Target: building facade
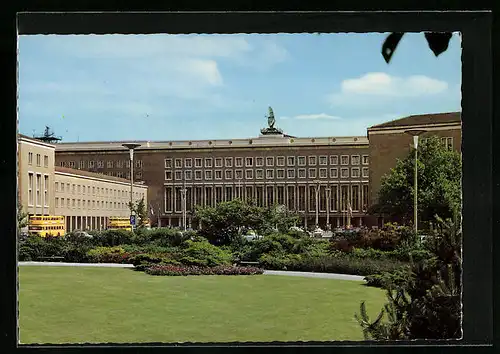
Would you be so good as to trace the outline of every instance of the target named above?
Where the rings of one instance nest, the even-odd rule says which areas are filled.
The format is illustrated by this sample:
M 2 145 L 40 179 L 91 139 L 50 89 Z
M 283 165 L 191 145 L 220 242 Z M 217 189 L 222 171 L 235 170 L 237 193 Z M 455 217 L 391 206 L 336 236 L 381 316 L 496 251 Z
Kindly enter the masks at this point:
M 368 203 L 368 184 L 369 170 L 368 141 L 366 137 L 295 138 L 281 134 L 248 139 L 156 142 L 136 141 L 142 145 L 135 150 L 135 179 L 144 181 L 148 186 L 148 199 L 154 214 L 152 221 L 159 225 L 182 226 L 184 210 L 186 215 L 186 227 L 197 228 L 193 223 L 194 207 L 198 205 L 211 206 L 240 197 L 254 199 L 259 205 L 266 206 L 277 204 L 299 212 L 304 226 L 310 228 L 316 226 L 316 214 L 320 227 L 325 228 L 328 223 L 333 227 L 349 224 L 362 225 Z M 128 151 L 122 147 L 123 142 L 89 142 L 85 143 L 59 143 L 56 148 L 56 164 L 95 171 L 103 174 L 129 176 Z
M 56 215 L 65 216 L 67 233 L 77 229 L 100 230 L 106 228 L 108 216 L 120 216 L 127 217 L 131 214 L 128 205 L 130 201 L 130 181 L 123 178 L 108 176 L 76 169 L 55 166 L 55 145 L 49 144 L 19 134 L 18 139 L 18 197 L 24 211 L 31 215 Z M 141 182 L 133 185 L 133 199 L 135 203 L 143 197 L 147 206 L 147 186 Z
M 122 217 L 128 217 L 130 213 L 129 205 L 130 201 L 130 184 L 127 180 L 56 166 L 55 171 L 55 197 L 54 202 L 56 215 L 63 215 L 66 219 L 66 228 L 68 232 L 76 230 L 102 230 L 106 228 L 109 217 L 115 216 Z M 147 185 L 135 184 L 133 190 L 133 197 L 134 203 L 144 198 L 147 206 Z
M 459 152 L 461 151 L 461 112 L 451 112 L 447 113 L 416 115 L 405 117 L 392 121 L 370 127 L 367 131 L 369 143 L 369 177 L 370 205 L 377 203 L 382 177 L 395 167 L 398 159 L 402 159 L 406 158 L 413 148 L 413 137 L 408 133 L 411 131 L 421 131 L 420 139 L 425 139 L 431 136 L 439 136 L 444 145 Z
M 54 145 L 44 143 L 35 139 L 20 135 L 18 138 L 18 198 L 23 210 L 31 215 L 54 215 L 54 172 L 55 150 Z

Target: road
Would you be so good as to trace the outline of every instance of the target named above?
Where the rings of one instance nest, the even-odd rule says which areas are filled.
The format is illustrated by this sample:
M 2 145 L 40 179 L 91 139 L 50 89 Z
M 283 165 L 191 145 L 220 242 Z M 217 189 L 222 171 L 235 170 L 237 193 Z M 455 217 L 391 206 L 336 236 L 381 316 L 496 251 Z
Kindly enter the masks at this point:
M 263 275 L 273 275 L 294 276 L 314 278 L 318 278 L 333 279 L 342 280 L 363 281 L 364 277 L 363 276 L 342 274 L 330 273 L 297 272 L 295 271 L 287 271 L 265 270 Z M 98 263 L 75 263 L 53 262 L 19 262 L 19 266 L 61 266 L 84 267 L 103 267 L 126 268 L 132 268 L 135 267 L 131 264 Z

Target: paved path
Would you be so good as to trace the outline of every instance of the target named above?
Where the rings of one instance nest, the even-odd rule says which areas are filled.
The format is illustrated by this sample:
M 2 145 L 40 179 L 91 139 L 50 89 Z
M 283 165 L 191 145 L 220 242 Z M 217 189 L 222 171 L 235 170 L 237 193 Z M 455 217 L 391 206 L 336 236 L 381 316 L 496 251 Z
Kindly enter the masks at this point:
M 344 280 L 363 281 L 364 277 L 362 276 L 342 274 L 330 273 L 299 272 L 295 271 L 287 271 L 265 270 L 264 273 L 266 275 L 272 275 L 295 276 L 315 278 L 319 278 L 334 279 Z M 135 267 L 131 264 L 98 263 L 75 263 L 53 262 L 19 262 L 19 266 L 62 266 L 85 267 L 104 267 L 127 268 L 132 268 Z

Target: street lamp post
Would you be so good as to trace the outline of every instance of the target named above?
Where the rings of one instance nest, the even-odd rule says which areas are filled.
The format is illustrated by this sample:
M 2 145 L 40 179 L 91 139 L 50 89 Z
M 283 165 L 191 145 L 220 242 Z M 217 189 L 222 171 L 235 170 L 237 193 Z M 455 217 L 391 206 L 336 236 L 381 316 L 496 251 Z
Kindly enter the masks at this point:
M 182 218 L 183 228 L 185 232 L 187 228 L 186 225 L 186 188 L 184 184 L 182 190 L 181 188 L 182 204 Z
M 133 179 L 134 181 L 133 173 L 134 153 L 134 149 L 135 149 L 141 146 L 141 144 L 133 143 L 124 143 L 126 144 L 122 144 L 122 146 L 129 149 L 130 159 L 130 201 L 131 215 L 135 215 L 132 209 L 133 205 Z M 133 229 L 133 224 L 132 227 Z
M 315 225 L 317 229 L 319 226 L 319 188 L 320 190 L 319 180 L 315 180 L 312 182 L 314 182 L 316 186 L 315 188 L 316 196 L 315 200 L 316 208 L 316 214 Z
M 326 199 L 327 215 L 327 219 L 326 224 L 327 230 L 330 230 L 330 216 L 329 212 L 330 208 L 330 201 L 331 189 L 332 188 L 328 187 L 326 189 Z
M 413 138 L 415 162 L 414 167 L 414 225 L 415 237 L 419 236 L 418 235 L 418 210 L 417 208 L 418 204 L 417 199 L 418 201 L 418 157 L 417 153 L 418 149 L 418 144 L 419 136 L 426 132 L 425 130 L 410 130 L 404 132 L 414 137 Z

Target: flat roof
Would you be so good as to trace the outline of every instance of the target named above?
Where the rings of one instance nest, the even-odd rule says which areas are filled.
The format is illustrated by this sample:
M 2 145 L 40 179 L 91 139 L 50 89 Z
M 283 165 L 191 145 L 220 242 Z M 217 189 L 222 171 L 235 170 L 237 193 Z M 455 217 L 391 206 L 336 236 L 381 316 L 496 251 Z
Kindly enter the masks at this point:
M 103 180 L 110 182 L 118 182 L 128 184 L 130 184 L 130 180 L 123 178 L 116 177 L 87 171 L 75 169 L 59 166 L 55 166 L 55 173 L 61 173 L 74 175 L 84 177 L 88 177 Z M 134 187 L 147 187 L 147 185 L 145 184 L 134 183 Z
M 260 136 L 256 138 L 240 139 L 189 140 L 175 141 L 141 141 L 137 140 L 133 141 L 112 141 L 74 142 L 58 143 L 56 146 L 56 152 L 85 151 L 106 150 L 104 151 L 128 151 L 121 145 L 127 143 L 134 143 L 142 145 L 135 150 L 158 150 L 185 149 L 232 148 L 267 147 L 320 146 L 338 146 L 361 145 L 368 145 L 368 138 L 364 136 L 340 137 L 303 137 L 299 138 L 282 135 L 277 136 Z

